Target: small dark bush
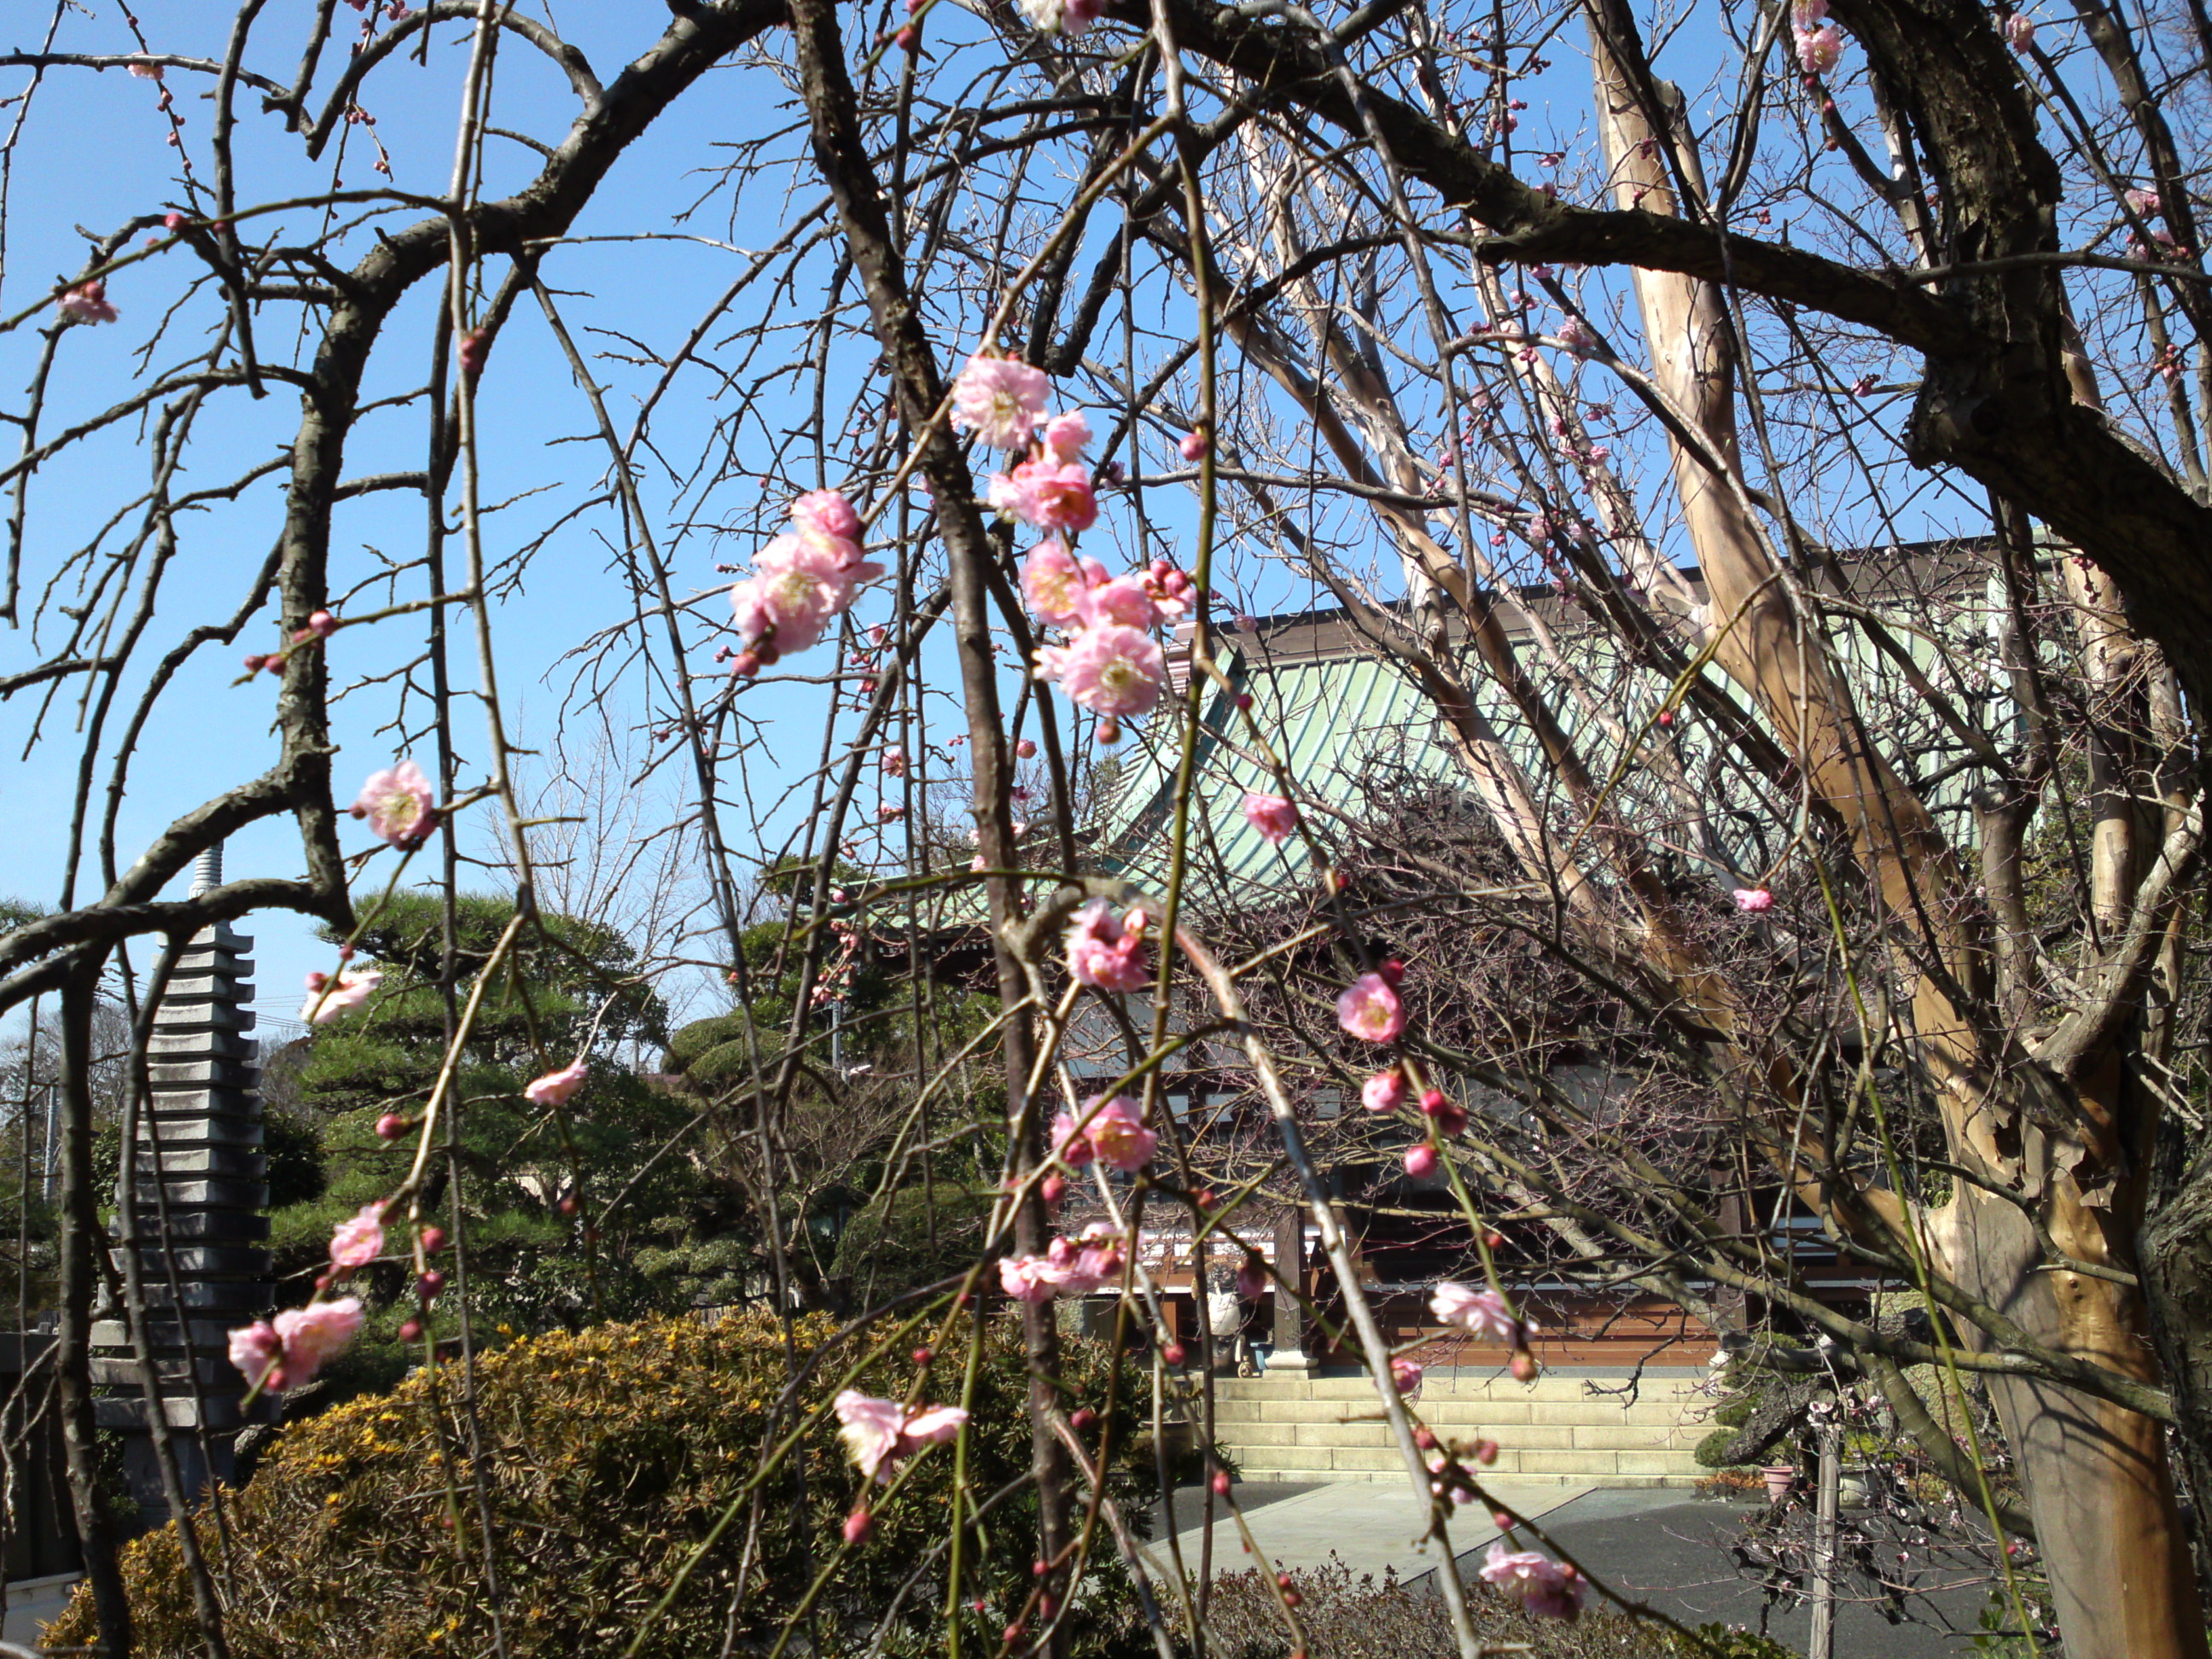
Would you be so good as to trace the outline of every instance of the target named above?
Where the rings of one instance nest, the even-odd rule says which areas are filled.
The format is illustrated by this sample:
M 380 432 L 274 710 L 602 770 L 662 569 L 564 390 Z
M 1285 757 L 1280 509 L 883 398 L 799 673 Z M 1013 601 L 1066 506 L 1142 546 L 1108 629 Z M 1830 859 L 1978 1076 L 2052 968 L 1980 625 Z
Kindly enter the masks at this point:
M 621 1655 L 701 1542 L 744 1493 L 785 1378 L 783 1331 L 773 1319 L 754 1314 L 714 1325 L 667 1318 L 518 1341 L 480 1359 L 476 1389 L 505 1650 L 514 1658 Z M 450 1367 L 434 1376 L 417 1370 L 389 1394 L 358 1398 L 283 1431 L 244 1490 L 226 1498 L 231 1578 L 226 1631 L 234 1659 L 395 1659 L 491 1652 L 491 1613 L 459 1378 Z M 860 1484 L 826 1413 L 793 1457 L 761 1485 L 759 1545 L 747 1568 L 743 1553 L 749 1498 L 655 1624 L 641 1652 L 665 1659 L 766 1648 L 833 1553 Z M 814 1608 L 817 1651 L 867 1633 L 945 1532 L 954 1484 L 951 1447 L 927 1451 L 896 1498 L 878 1508 L 874 1536 L 845 1558 Z M 988 1336 L 973 1400 L 969 1476 L 980 1501 L 1030 1467 L 1025 1369 L 1012 1321 L 999 1321 Z M 123 1558 L 141 1656 L 189 1659 L 204 1653 L 173 1525 L 133 1543 Z M 993 1508 L 969 1557 L 963 1603 L 982 1601 L 975 1635 L 994 1637 L 1030 1589 L 1036 1507 L 1024 1492 Z M 1114 1561 L 1101 1562 L 1071 1611 L 1074 1650 L 1100 1659 L 1138 1651 L 1134 1597 Z M 937 1561 L 902 1606 L 896 1649 L 941 1632 L 945 1566 Z M 1100 1345 L 1069 1342 L 1060 1378 L 1076 1400 L 1103 1406 L 1108 1357 Z M 1135 1526 L 1150 1514 L 1149 1471 L 1126 1455 L 1109 1482 Z M 902 1398 L 914 1374 L 904 1348 L 856 1382 L 866 1392 Z M 64 1648 L 94 1640 L 89 1596 L 79 1595 L 46 1638 Z M 957 1401 L 963 1370 L 957 1352 L 937 1366 L 932 1401 Z M 829 1398 L 843 1367 L 825 1362 L 806 1389 L 808 1406 Z M 1125 1403 L 1115 1409 L 1115 1443 L 1131 1449 L 1143 1425 Z M 830 1341 L 830 1323 L 811 1318 L 796 1334 L 802 1354 Z M 801 1477 L 811 1537 L 792 1523 Z M 449 1503 L 443 1460 L 452 1458 L 460 1503 Z M 201 1527 L 210 1558 L 219 1552 L 212 1526 Z M 859 1357 L 839 1344 L 828 1362 Z
M 1309 1653 L 1327 1659 L 1458 1659 L 1459 1649 L 1443 1601 L 1427 1583 L 1401 1584 L 1392 1576 L 1353 1575 L 1334 1559 L 1328 1567 L 1290 1574 Z M 1486 1644 L 1533 1659 L 1794 1659 L 1790 1650 L 1752 1633 L 1714 1625 L 1702 1628 L 1698 1643 L 1688 1642 L 1661 1624 L 1631 1619 L 1608 1608 L 1590 1611 L 1573 1623 L 1528 1615 L 1518 1604 L 1477 1581 L 1468 1585 L 1477 1636 Z M 1213 1638 L 1208 1651 L 1222 1659 L 1286 1659 L 1297 1649 L 1271 1583 L 1249 1570 L 1218 1579 L 1213 1588 L 1208 1624 Z

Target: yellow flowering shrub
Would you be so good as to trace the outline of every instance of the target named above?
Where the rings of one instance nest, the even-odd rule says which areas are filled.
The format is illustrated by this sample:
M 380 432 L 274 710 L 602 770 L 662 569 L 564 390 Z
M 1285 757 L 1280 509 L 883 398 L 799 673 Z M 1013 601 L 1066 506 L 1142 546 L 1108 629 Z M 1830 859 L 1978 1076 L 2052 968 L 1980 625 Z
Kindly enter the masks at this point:
M 787 1378 L 782 1327 L 758 1314 L 708 1325 L 671 1317 L 520 1340 L 478 1358 L 472 1422 L 455 1368 L 414 1372 L 390 1394 L 359 1398 L 282 1433 L 242 1491 L 225 1493 L 228 1562 L 206 1517 L 199 1532 L 227 1600 L 226 1633 L 234 1659 L 394 1659 L 490 1653 L 495 1618 L 508 1655 L 620 1656 L 644 1626 L 643 1654 L 680 1659 L 723 1651 L 726 1638 L 763 1652 L 842 1543 L 841 1528 L 862 1486 L 826 1409 L 764 1475 L 763 1445 L 787 1439 L 799 1419 L 777 1407 Z M 882 1614 L 947 1532 L 953 1487 L 953 1448 L 927 1451 L 895 1498 L 873 1488 L 874 1532 L 845 1554 L 813 1608 L 811 1646 L 863 1650 Z M 969 1480 L 980 1504 L 1030 1467 L 1024 1369 L 1013 1322 L 1001 1318 L 989 1331 L 973 1398 Z M 966 1547 L 961 1615 L 994 1639 L 1030 1586 L 1035 1505 L 1025 1492 L 992 1506 Z M 183 1659 L 205 1653 L 173 1525 L 134 1542 L 123 1556 L 140 1655 Z M 1132 1598 L 1109 1561 L 1076 1601 L 1079 1647 L 1091 1653 L 1130 1650 Z M 800 1391 L 801 1413 L 824 1406 L 863 1351 L 811 1318 L 796 1332 L 799 1354 L 817 1359 Z M 941 1626 L 945 1567 L 940 1556 L 900 1601 L 892 1651 Z M 1104 1402 L 1107 1356 L 1077 1341 L 1062 1368 L 1071 1407 Z M 915 1370 L 903 1347 L 853 1381 L 866 1393 L 905 1398 Z M 1122 1456 L 1111 1481 L 1133 1522 L 1148 1514 L 1153 1484 L 1137 1459 Z M 81 1592 L 46 1637 L 51 1646 L 83 1645 L 95 1639 L 89 1596 Z M 964 1352 L 939 1360 L 924 1397 L 933 1404 L 959 1401 Z M 1143 1426 L 1125 1404 L 1115 1410 L 1115 1443 L 1128 1448 Z M 697 1555 L 665 1612 L 653 1612 Z

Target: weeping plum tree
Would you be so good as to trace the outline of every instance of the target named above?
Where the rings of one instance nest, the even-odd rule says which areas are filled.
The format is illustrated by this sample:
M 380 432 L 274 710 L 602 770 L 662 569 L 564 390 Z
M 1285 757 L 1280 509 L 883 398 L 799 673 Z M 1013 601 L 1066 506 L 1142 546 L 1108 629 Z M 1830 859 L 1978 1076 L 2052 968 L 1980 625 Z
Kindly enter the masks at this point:
M 534 908 L 578 837 L 532 815 L 515 760 L 571 728 L 620 737 L 632 856 L 658 915 L 679 913 L 632 977 L 726 998 L 758 1030 L 764 997 L 783 1034 L 720 1068 L 696 1122 L 771 1170 L 793 1101 L 836 1099 L 834 1013 L 855 960 L 899 975 L 908 1108 L 870 1202 L 931 1182 L 932 1158 L 1003 1162 L 978 1256 L 951 1279 L 905 1291 L 836 1345 L 981 1352 L 973 1294 L 1011 1292 L 1029 1369 L 1032 1503 L 979 1495 L 925 1565 L 949 1608 L 983 1535 L 1024 1526 L 1043 1570 L 1006 1639 L 1058 1651 L 1089 1551 L 1132 1549 L 1057 1381 L 1055 1291 L 1120 1288 L 1124 1338 L 1158 1316 L 1132 1228 L 1223 1214 L 1167 1111 L 1165 1000 L 1115 1001 L 1179 981 L 1243 1058 L 1250 1097 L 1311 1211 L 1415 1490 L 1433 1476 L 1329 1196 L 1302 1078 L 1373 1072 L 1370 1101 L 1416 1129 L 1472 1231 L 1510 1211 L 1592 1277 L 1632 1281 L 1717 1323 L 1738 1292 L 1819 1328 L 1997 1522 L 2033 1534 L 2078 1659 L 2206 1652 L 2178 1476 L 2212 1499 L 2212 1164 L 2204 1156 L 2201 945 L 2203 699 L 2212 690 L 2212 366 L 2197 211 L 2212 29 L 2200 6 L 674 0 L 651 24 L 495 0 L 134 12 L 64 3 L 1 61 L 21 79 L 3 158 L 12 658 L 0 680 L 47 828 L 43 906 L 0 939 L 0 1003 L 58 1006 L 68 1072 L 56 1379 L 102 1643 L 131 1644 L 97 1475 L 88 1344 L 111 1288 L 93 1184 L 90 1017 L 119 975 L 135 1018 L 178 946 L 210 923 L 374 927 L 390 882 L 442 894 L 434 981 L 458 1057 L 478 1015 L 468 978 L 561 946 Z M 1432 715 L 1440 772 L 1480 823 L 1463 856 L 1399 859 L 1389 897 L 1341 879 L 1362 826 L 1255 702 L 1242 708 L 1240 611 L 1336 610 Z M 1681 1107 L 1660 1139 L 1558 1088 L 1443 949 L 1379 951 L 1410 906 L 1531 942 Z M 1311 854 L 1261 893 L 1215 854 L 1200 724 L 1267 776 L 1255 827 Z M 1924 1305 L 1909 1335 L 1812 1296 L 1770 1238 L 1778 1205 Z M 864 1477 L 959 1438 L 956 1378 L 842 1403 Z M 2023 1513 L 1902 1380 L 1918 1364 L 1989 1386 L 2022 1478 Z M 1126 1016 L 1127 1103 L 1083 1126 L 1055 1065 L 1079 998 Z M 1093 860 L 1116 775 L 1173 780 L 1143 828 L 1158 881 L 1139 890 Z M 419 1221 L 470 1101 L 439 1080 L 380 1226 Z M 250 1370 L 297 1374 L 342 1326 L 347 1235 L 311 1317 L 246 1334 Z M 490 950 L 459 963 L 463 866 L 489 860 L 520 890 Z M 291 823 L 296 853 L 185 894 L 181 878 L 215 844 Z M 1203 1638 L 1203 1604 L 1129 1557 L 1160 1649 Z M 1224 952 L 1284 884 L 1312 901 L 1292 945 Z M 377 994 L 343 957 L 317 969 L 308 1013 L 341 1019 Z M 1055 1239 L 1051 1196 L 1112 1166 L 1134 1188 L 1097 1182 L 1096 1230 Z M 1558 1611 L 1583 1581 L 1546 1559 L 1496 1577 Z M 768 1205 L 765 1296 L 786 1310 L 796 1236 Z M 933 1027 L 933 986 L 996 999 L 991 1028 Z M 189 1546 L 207 1650 L 222 1652 L 222 1588 Z M 1517 1121 L 1449 1107 L 1455 1079 L 1525 1101 Z M 1497 1267 L 1462 1316 L 1517 1333 Z M 112 183 L 67 172 L 91 131 L 113 133 Z M 775 986 L 755 986 L 747 930 L 777 924 Z M 1455 1571 L 1441 1576 L 1462 1653 L 1481 1642 Z M 800 1371 L 758 1479 L 781 1479 Z M 549 1051 L 532 1103 L 584 1085 Z M 191 769 L 165 766 L 180 720 L 199 739 Z

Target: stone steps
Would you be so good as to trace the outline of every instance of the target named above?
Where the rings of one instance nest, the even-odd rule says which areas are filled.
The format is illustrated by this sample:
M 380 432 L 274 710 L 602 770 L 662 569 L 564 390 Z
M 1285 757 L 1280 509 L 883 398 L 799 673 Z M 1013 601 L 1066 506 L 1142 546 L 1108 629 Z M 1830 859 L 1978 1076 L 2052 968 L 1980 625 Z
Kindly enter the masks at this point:
M 1695 1462 L 1691 1450 L 1708 1429 L 1703 1372 L 1646 1372 L 1632 1401 L 1590 1390 L 1621 1389 L 1627 1376 L 1545 1376 L 1527 1385 L 1487 1373 L 1459 1375 L 1431 1371 L 1413 1408 L 1446 1442 L 1493 1438 L 1501 1448 L 1492 1474 L 1614 1486 L 1688 1486 L 1708 1473 Z M 1334 1482 L 1403 1481 L 1407 1473 L 1368 1378 L 1356 1376 L 1216 1380 L 1217 1440 L 1246 1480 Z

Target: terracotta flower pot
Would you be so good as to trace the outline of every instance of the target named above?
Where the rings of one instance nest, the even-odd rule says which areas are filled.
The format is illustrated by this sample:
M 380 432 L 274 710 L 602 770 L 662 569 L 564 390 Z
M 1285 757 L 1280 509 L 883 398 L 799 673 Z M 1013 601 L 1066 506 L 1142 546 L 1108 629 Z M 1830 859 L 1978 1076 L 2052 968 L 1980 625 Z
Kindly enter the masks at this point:
M 1771 1503 L 1778 1503 L 1789 1495 L 1797 1479 L 1795 1465 L 1770 1465 L 1762 1467 L 1762 1474 Z

